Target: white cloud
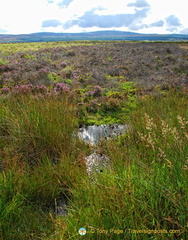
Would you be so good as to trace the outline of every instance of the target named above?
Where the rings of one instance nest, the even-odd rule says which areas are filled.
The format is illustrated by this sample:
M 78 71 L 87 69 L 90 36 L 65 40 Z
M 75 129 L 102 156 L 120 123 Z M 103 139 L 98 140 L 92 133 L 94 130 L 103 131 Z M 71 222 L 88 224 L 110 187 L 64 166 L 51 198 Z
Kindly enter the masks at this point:
M 0 18 L 0 33 L 7 31 L 6 33 L 27 33 L 43 31 L 49 31 L 60 32 L 64 31 L 69 32 L 87 31 L 105 29 L 112 29 L 128 31 L 132 30 L 140 32 L 151 33 L 186 32 L 188 28 L 187 13 L 187 0 L 177 0 L 179 1 L 163 0 L 1 0 L 0 7 L 1 11 Z M 174 21 L 175 26 L 171 25 Z M 90 11 L 91 15 L 87 15 Z
M 1 1 L 0 6 L 1 11 L 0 16 L 0 28 L 2 28 L 6 30 L 11 33 L 27 33 L 35 31 L 39 29 L 41 24 L 42 18 L 41 9 L 45 6 L 46 2 L 45 0 L 15 0 L 4 0 L 3 3 Z
M 147 0 L 151 7 L 151 17 L 154 18 L 158 18 L 162 19 L 166 18 L 171 15 L 175 15 L 178 19 L 179 18 L 182 23 L 183 24 L 188 25 L 187 16 L 187 0 L 178 0 L 173 1 L 169 0 L 162 1 L 164 0 Z

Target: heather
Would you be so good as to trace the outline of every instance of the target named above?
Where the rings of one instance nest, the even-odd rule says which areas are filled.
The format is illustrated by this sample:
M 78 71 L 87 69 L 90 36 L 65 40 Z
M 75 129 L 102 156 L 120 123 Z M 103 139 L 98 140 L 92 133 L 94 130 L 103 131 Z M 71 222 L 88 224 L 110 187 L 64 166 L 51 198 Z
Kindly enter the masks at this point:
M 188 60 L 187 43 L 131 42 L 70 42 L 0 44 L 0 72 L 1 102 L 0 119 L 1 145 L 0 181 L 1 187 L 0 209 L 1 227 L 0 238 L 4 240 L 13 239 L 42 239 L 46 240 L 77 239 L 186 239 L 187 229 L 187 192 L 188 186 L 187 177 L 188 163 L 187 154 L 188 100 L 187 96 Z M 103 141 L 95 147 L 89 145 L 81 141 L 77 136 L 79 126 L 112 123 L 129 124 L 129 129 L 125 134 L 114 139 Z M 103 154 L 110 159 L 110 166 L 102 171 L 88 175 L 84 159 L 95 150 L 98 155 Z M 66 214 L 59 214 L 59 206 L 63 200 L 67 205 Z M 80 236 L 77 230 L 84 226 L 88 233 L 84 236 Z M 145 233 L 134 232 L 134 230 L 145 230 Z M 159 230 L 155 234 L 151 230 Z

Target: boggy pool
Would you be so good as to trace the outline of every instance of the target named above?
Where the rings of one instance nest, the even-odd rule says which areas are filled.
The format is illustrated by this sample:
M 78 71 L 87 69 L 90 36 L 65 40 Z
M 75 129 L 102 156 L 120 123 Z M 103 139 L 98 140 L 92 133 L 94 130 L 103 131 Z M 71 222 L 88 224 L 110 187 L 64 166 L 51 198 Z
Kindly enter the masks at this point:
M 112 124 L 106 125 L 108 124 L 103 124 L 101 125 L 96 125 L 88 126 L 80 128 L 79 129 L 78 133 L 78 137 L 82 140 L 91 145 L 97 145 L 101 140 L 113 138 L 117 136 L 121 135 L 125 133 L 129 126 L 128 125 L 118 124 Z

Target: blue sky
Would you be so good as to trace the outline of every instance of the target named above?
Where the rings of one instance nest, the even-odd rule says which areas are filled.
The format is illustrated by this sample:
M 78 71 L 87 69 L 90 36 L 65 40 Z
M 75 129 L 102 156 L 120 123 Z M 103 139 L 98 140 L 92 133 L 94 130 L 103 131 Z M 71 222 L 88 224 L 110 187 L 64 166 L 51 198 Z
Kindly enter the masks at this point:
M 0 34 L 20 34 L 38 32 L 85 32 L 103 30 L 111 30 L 132 31 L 142 33 L 183 33 L 188 34 L 188 25 L 187 0 L 116 0 L 1 0 L 0 5 Z

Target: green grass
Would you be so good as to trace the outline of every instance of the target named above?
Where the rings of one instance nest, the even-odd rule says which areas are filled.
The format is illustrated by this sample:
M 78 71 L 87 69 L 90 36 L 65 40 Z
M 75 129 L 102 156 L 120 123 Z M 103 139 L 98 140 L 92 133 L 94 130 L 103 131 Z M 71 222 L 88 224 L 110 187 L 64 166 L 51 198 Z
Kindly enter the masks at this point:
M 38 97 L 30 95 L 31 96 L 6 97 L 1 99 L 2 108 L 1 113 L 1 139 L 2 161 L 3 170 L 0 174 L 1 194 L 0 206 L 1 218 L 1 239 L 38 239 L 51 234 L 54 228 L 52 219 L 51 210 L 53 215 L 55 211 L 55 201 L 62 196 L 69 198 L 71 189 L 74 188 L 78 173 L 82 168 L 79 162 L 78 157 L 81 151 L 85 148 L 71 136 L 77 125 L 76 110 L 73 99 L 65 96 L 59 96 L 55 97 L 48 96 Z
M 163 94 L 157 93 L 153 95 L 135 96 L 137 103 L 133 110 L 129 110 L 129 118 L 124 118 L 125 123 L 131 126 L 128 132 L 124 135 L 108 142 L 104 142 L 97 148 L 111 158 L 111 168 L 95 174 L 91 178 L 86 174 L 83 158 L 93 150 L 73 136 L 72 132 L 76 131 L 79 120 L 76 99 L 72 96 L 14 96 L 10 95 L 1 97 L 1 141 L 2 163 L 3 168 L 0 174 L 1 195 L 0 204 L 1 231 L 0 236 L 2 240 L 14 240 L 37 239 L 50 240 L 73 239 L 139 239 L 186 239 L 187 223 L 188 182 L 187 173 L 188 169 L 187 130 L 187 105 L 188 101 L 187 91 L 171 90 Z M 56 201 L 63 196 L 69 200 L 69 211 L 66 217 L 56 215 Z M 87 230 L 86 236 L 80 236 L 77 230 L 84 226 Z M 150 233 L 136 233 L 137 230 L 150 230 Z M 152 230 L 163 230 L 167 233 L 152 233 Z M 176 233 L 169 232 L 176 229 Z
M 154 97 L 145 98 L 140 101 L 140 105 L 130 121 L 132 126 L 130 132 L 118 140 L 109 142 L 104 144 L 103 148 L 112 161 L 113 167 L 111 171 L 100 173 L 96 176 L 94 183 L 89 180 L 80 185 L 74 192 L 74 201 L 72 205 L 73 210 L 68 217 L 68 228 L 72 230 L 67 234 L 67 238 L 75 234 L 80 227 L 84 227 L 90 231 L 85 239 L 125 239 L 186 239 L 187 211 L 187 189 L 188 185 L 187 176 L 187 149 L 186 147 L 188 142 L 186 133 L 188 124 L 185 119 L 187 115 L 186 105 L 187 103 L 187 97 L 182 94 L 178 94 L 174 92 L 168 94 L 165 98 L 157 99 Z M 133 234 L 130 230 L 145 230 L 164 230 L 169 231 L 175 229 L 179 234 L 172 234 L 168 233 L 158 234 Z M 122 234 L 109 233 L 112 228 L 119 230 L 123 230 Z M 106 236 L 102 230 L 109 230 Z
M 1 50 L 3 55 L 9 55 L 9 54 L 21 51 L 25 51 L 25 52 L 30 50 L 33 51 L 37 51 L 41 49 L 57 47 L 82 46 L 82 45 L 87 46 L 85 45 L 90 46 L 94 44 L 95 43 L 88 41 L 76 41 L 68 42 L 64 41 L 66 42 L 41 42 L 35 43 L 37 42 L 19 43 L 13 43 L 15 44 L 8 43 L 0 44 L 0 50 Z
M 65 96 L 60 99 L 56 99 L 50 96 L 40 97 L 35 97 L 19 96 L 21 97 L 10 98 L 2 100 L 4 105 L 2 115 L 2 131 L 6 132 L 6 139 L 10 140 L 11 148 L 15 149 L 16 153 L 22 155 L 23 160 L 28 160 L 31 162 L 43 156 L 48 156 L 55 159 L 55 157 L 60 155 L 62 150 L 69 153 L 75 143 L 71 135 L 77 124 L 75 107 Z

